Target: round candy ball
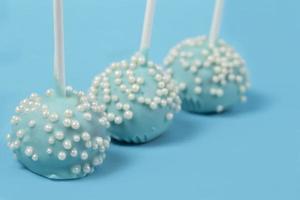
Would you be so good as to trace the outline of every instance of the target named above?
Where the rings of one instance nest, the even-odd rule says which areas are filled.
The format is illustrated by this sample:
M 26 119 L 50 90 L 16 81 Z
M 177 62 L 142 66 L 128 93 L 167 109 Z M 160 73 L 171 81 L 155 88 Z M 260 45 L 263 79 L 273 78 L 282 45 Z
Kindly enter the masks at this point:
M 168 72 L 172 74 L 172 76 L 179 86 L 181 91 L 180 96 L 183 102 L 182 104 L 182 108 L 187 111 L 199 113 L 207 113 L 222 112 L 228 109 L 238 102 L 245 102 L 246 98 L 245 94 L 249 87 L 249 82 L 245 63 L 237 52 L 223 41 L 221 40 L 216 41 L 215 45 L 210 45 L 207 36 L 200 36 L 200 37 L 188 39 L 178 44 L 175 48 L 171 49 L 164 62 Z
M 106 113 L 106 117 L 111 126 L 108 130 L 113 138 L 119 141 L 130 143 L 144 143 L 154 139 L 166 131 L 173 119 L 174 114 L 180 110 L 181 106 L 181 101 L 178 95 L 178 89 L 171 76 L 163 72 L 161 68 L 152 62 L 147 60 L 143 54 L 137 53 L 129 62 L 125 61 L 114 63 L 110 66 L 102 73 L 95 77 L 89 92 L 89 97 L 97 101 L 102 113 Z M 105 118 L 98 120 L 106 125 Z
M 105 158 L 105 152 L 110 143 L 110 138 L 105 132 L 99 129 L 98 116 L 93 110 L 93 107 L 86 96 L 81 92 L 76 92 L 69 87 L 66 96 L 59 95 L 53 90 L 47 90 L 46 94 L 41 96 L 33 94 L 28 98 L 22 101 L 16 108 L 16 114 L 11 118 L 12 130 L 12 134 L 7 134 L 8 145 L 14 153 L 21 164 L 31 171 L 42 176 L 52 179 L 74 179 L 83 177 L 93 172 L 95 167 L 101 164 Z

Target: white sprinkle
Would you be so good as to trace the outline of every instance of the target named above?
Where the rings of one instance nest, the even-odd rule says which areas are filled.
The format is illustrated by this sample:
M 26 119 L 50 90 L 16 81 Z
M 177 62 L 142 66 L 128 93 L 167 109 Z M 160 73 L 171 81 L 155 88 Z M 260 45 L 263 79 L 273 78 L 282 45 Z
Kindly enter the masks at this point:
M 69 140 L 65 140 L 64 139 L 63 146 L 66 150 L 70 150 L 72 147 L 72 142 Z
M 202 88 L 198 86 L 194 88 L 194 93 L 198 95 L 202 93 Z
M 31 128 L 35 127 L 36 123 L 36 121 L 35 120 L 31 120 L 28 122 L 28 126 Z
M 129 111 L 125 111 L 124 116 L 125 119 L 129 120 L 133 118 L 133 112 Z
M 118 116 L 116 116 L 114 122 L 117 124 L 121 124 L 123 121 L 122 117 Z
M 157 109 L 157 104 L 155 102 L 151 102 L 150 104 L 150 108 L 154 110 Z
M 30 157 L 31 155 L 32 157 L 33 151 L 33 147 L 29 146 L 28 145 L 25 149 L 25 152 L 24 152 L 26 156 Z
M 224 106 L 220 105 L 218 105 L 216 109 L 217 112 L 220 113 L 224 111 Z
M 16 134 L 18 138 L 23 138 L 25 133 L 25 131 L 21 129 L 17 131 Z
M 37 154 L 33 154 L 32 156 L 32 160 L 35 161 L 37 161 L 39 158 Z
M 114 121 L 115 117 L 116 116 L 112 113 L 108 113 L 107 117 L 109 121 Z
M 74 166 L 73 166 L 71 170 L 73 174 L 77 174 L 75 175 L 80 174 L 81 170 L 81 166 L 80 165 L 76 165 Z
M 81 136 L 81 138 L 85 141 L 89 141 L 91 138 L 90 134 L 87 132 L 83 132 Z
M 102 164 L 103 162 L 103 161 L 102 157 L 98 156 L 99 157 L 95 157 L 93 160 L 93 164 L 94 166 L 98 166 Z
M 9 141 L 11 140 L 11 134 L 7 134 L 6 136 L 6 140 Z
M 88 151 L 84 151 L 80 154 L 82 155 L 80 156 L 82 160 L 87 160 L 89 156 L 87 152 Z
M 53 96 L 54 92 L 54 90 L 53 89 L 49 89 L 46 91 L 46 95 L 49 97 Z
M 51 136 L 48 138 L 48 143 L 50 144 L 54 144 L 55 142 L 55 138 Z
M 74 143 L 75 142 L 79 142 L 81 138 L 80 137 L 79 135 L 74 135 L 73 138 Z
M 52 148 L 47 148 L 46 152 L 48 153 L 46 154 L 52 154 L 53 151 Z
M 65 127 L 70 127 L 72 123 L 72 120 L 68 118 L 64 119 L 63 123 Z
M 85 164 L 83 168 L 84 173 L 90 173 L 91 172 L 91 168 L 89 164 Z
M 60 131 L 57 131 L 57 133 L 56 131 L 54 135 L 57 140 L 63 140 L 64 138 L 64 132 Z
M 58 159 L 62 161 L 65 160 L 67 156 L 65 152 L 64 151 L 60 151 L 62 152 L 59 152 L 57 158 L 58 156 Z
M 166 114 L 166 119 L 170 121 L 173 119 L 174 115 L 174 114 L 170 112 Z
M 20 147 L 21 143 L 19 140 L 18 140 L 14 141 L 13 145 L 14 143 L 14 148 L 17 149 Z
M 76 157 L 78 154 L 77 148 L 76 150 L 75 148 L 71 150 L 70 154 L 72 157 Z
M 71 125 L 73 129 L 77 130 L 78 129 L 80 128 L 80 124 L 77 120 L 73 120 L 72 123 L 72 125 Z
M 124 104 L 123 107 L 124 110 L 128 111 L 130 109 L 130 105 L 128 104 Z
M 52 132 L 53 130 L 53 126 L 50 124 L 46 124 L 44 127 L 44 131 L 48 133 Z
M 58 114 L 54 113 L 49 116 L 49 120 L 52 122 L 54 122 L 58 121 L 59 117 Z

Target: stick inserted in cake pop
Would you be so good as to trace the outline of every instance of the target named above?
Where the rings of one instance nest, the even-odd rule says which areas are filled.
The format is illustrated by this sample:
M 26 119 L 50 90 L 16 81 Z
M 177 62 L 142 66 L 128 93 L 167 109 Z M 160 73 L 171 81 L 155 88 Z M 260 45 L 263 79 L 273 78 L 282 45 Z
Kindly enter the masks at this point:
M 54 47 L 55 45 L 54 58 L 54 73 L 56 84 L 57 89 L 60 94 L 65 95 L 65 72 L 64 51 L 64 40 L 63 9 L 63 0 L 55 0 L 53 1 L 54 19 L 54 38 L 55 42 Z
M 224 0 L 216 0 L 214 14 L 209 37 L 209 42 L 211 45 L 215 44 L 215 42 L 218 38 L 221 24 L 223 8 L 224 6 Z
M 152 33 L 153 22 L 155 9 L 155 1 L 157 0 L 147 0 L 146 12 L 145 13 L 144 24 L 142 36 L 140 48 L 141 51 L 144 51 L 150 48 L 151 39 Z
M 188 38 L 181 42 L 171 49 L 164 62 L 168 71 L 172 74 L 172 78 L 179 84 L 181 90 L 180 95 L 183 109 L 195 113 L 220 113 L 226 110 L 228 110 L 240 101 L 245 102 L 246 100 L 246 93 L 250 85 L 247 71 L 245 63 L 242 57 L 229 45 L 219 37 L 219 33 L 221 24 L 223 7 L 224 7 L 224 0 L 216 0 L 211 29 L 210 36 L 200 36 L 192 38 Z
M 152 140 L 165 133 L 169 126 L 173 120 L 174 114 L 181 110 L 181 101 L 178 95 L 178 87 L 168 74 L 163 71 L 162 68 L 149 59 L 147 54 L 150 47 L 151 36 L 154 14 L 155 0 L 147 0 L 142 38 L 139 51 L 131 57 L 131 59 L 113 63 L 102 73 L 96 76 L 93 82 L 88 96 L 93 101 L 97 101 L 99 106 L 106 114 L 108 121 L 102 118 L 98 119 L 101 124 L 109 124 L 108 131 L 113 138 L 121 142 L 134 143 L 144 143 Z
M 101 165 L 105 158 L 105 152 L 110 143 L 110 136 L 101 127 L 97 119 L 100 116 L 104 121 L 108 120 L 100 110 L 92 106 L 98 103 L 90 101 L 84 92 L 75 90 L 71 87 L 65 87 L 64 60 L 63 21 L 63 0 L 53 0 L 54 18 L 55 55 L 54 60 L 54 72 L 56 84 L 56 90 L 48 89 L 45 94 L 41 95 L 33 93 L 27 98 L 20 102 L 16 109 L 15 115 L 11 119 L 12 133 L 7 136 L 8 145 L 15 155 L 19 162 L 23 164 L 25 168 L 35 173 L 50 179 L 74 179 L 81 178 L 89 174 L 93 173 L 96 166 Z

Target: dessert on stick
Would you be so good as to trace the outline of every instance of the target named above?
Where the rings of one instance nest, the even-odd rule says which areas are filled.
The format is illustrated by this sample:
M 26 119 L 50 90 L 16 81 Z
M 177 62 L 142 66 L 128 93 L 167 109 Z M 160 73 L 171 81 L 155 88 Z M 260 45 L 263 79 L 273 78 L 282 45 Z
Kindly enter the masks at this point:
M 12 129 L 12 133 L 7 135 L 8 145 L 15 155 L 18 161 L 31 171 L 42 176 L 52 179 L 74 179 L 83 177 L 93 172 L 95 167 L 101 164 L 105 158 L 105 152 L 110 143 L 110 137 L 103 131 L 99 130 L 98 111 L 94 103 L 89 101 L 87 97 L 84 93 L 65 86 L 63 20 L 63 0 L 53 0 L 54 10 L 55 55 L 54 58 L 54 73 L 56 88 L 47 90 L 45 94 L 41 95 L 33 93 L 16 107 L 16 113 L 11 119 Z
M 154 13 L 155 0 L 147 0 L 147 4 L 146 9 L 143 32 L 139 51 L 128 61 L 124 60 L 120 62 L 113 63 L 102 73 L 96 76 L 90 88 L 89 96 L 93 101 L 97 101 L 102 112 L 105 112 L 106 119 L 99 118 L 99 121 L 104 124 L 110 123 L 109 131 L 112 138 L 122 142 L 133 143 L 144 143 L 154 139 L 166 131 L 173 119 L 175 113 L 179 111 L 181 107 L 181 103 L 176 85 L 169 75 L 163 72 L 161 67 L 157 65 L 148 58 Z
M 244 102 L 247 100 L 246 93 L 249 87 L 249 83 L 247 71 L 245 66 L 245 62 L 235 50 L 219 38 L 219 33 L 221 22 L 224 0 L 216 0 L 214 15 L 209 36 L 201 36 L 193 38 L 188 38 L 174 47 L 165 58 L 164 65 L 166 66 L 167 70 L 178 84 L 180 89 L 180 96 L 183 102 L 182 104 L 182 108 L 187 111 L 199 113 L 219 113 L 230 108 L 238 102 Z

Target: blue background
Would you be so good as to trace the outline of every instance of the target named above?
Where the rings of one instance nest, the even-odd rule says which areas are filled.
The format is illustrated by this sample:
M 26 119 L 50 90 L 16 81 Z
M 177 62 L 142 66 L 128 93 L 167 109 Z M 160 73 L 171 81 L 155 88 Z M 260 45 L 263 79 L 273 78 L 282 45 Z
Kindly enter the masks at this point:
M 12 155 L 6 147 L 3 138 L 5 134 L 10 131 L 9 120 L 18 102 L 33 92 L 43 92 L 52 85 L 53 41 L 52 16 L 52 0 L 0 0 L 0 127 L 0 199 L 9 200 L 22 199 L 88 199 L 192 199 L 215 200 L 257 200 L 276 199 L 300 200 L 300 128 L 299 124 L 300 100 L 299 87 L 300 65 L 300 23 L 299 0 L 278 1 L 272 0 L 228 0 L 225 7 L 223 25 L 221 33 L 222 37 L 236 48 L 247 61 L 252 77 L 253 86 L 249 96 L 248 104 L 237 106 L 232 110 L 221 115 L 199 116 L 182 112 L 178 115 L 169 131 L 157 140 L 145 145 L 135 146 L 113 145 L 109 152 L 106 162 L 92 176 L 76 181 L 51 181 L 35 175 L 25 170 L 12 159 Z M 112 0 L 108 1 L 90 0 L 81 1 L 65 0 L 65 24 L 67 77 L 68 83 L 79 89 L 87 89 L 94 75 L 100 72 L 111 62 L 129 57 L 138 48 L 144 13 L 145 0 Z M 169 48 L 184 38 L 208 33 L 214 4 L 213 0 L 157 0 L 157 10 L 153 35 L 151 54 L 155 61 L 161 63 Z

